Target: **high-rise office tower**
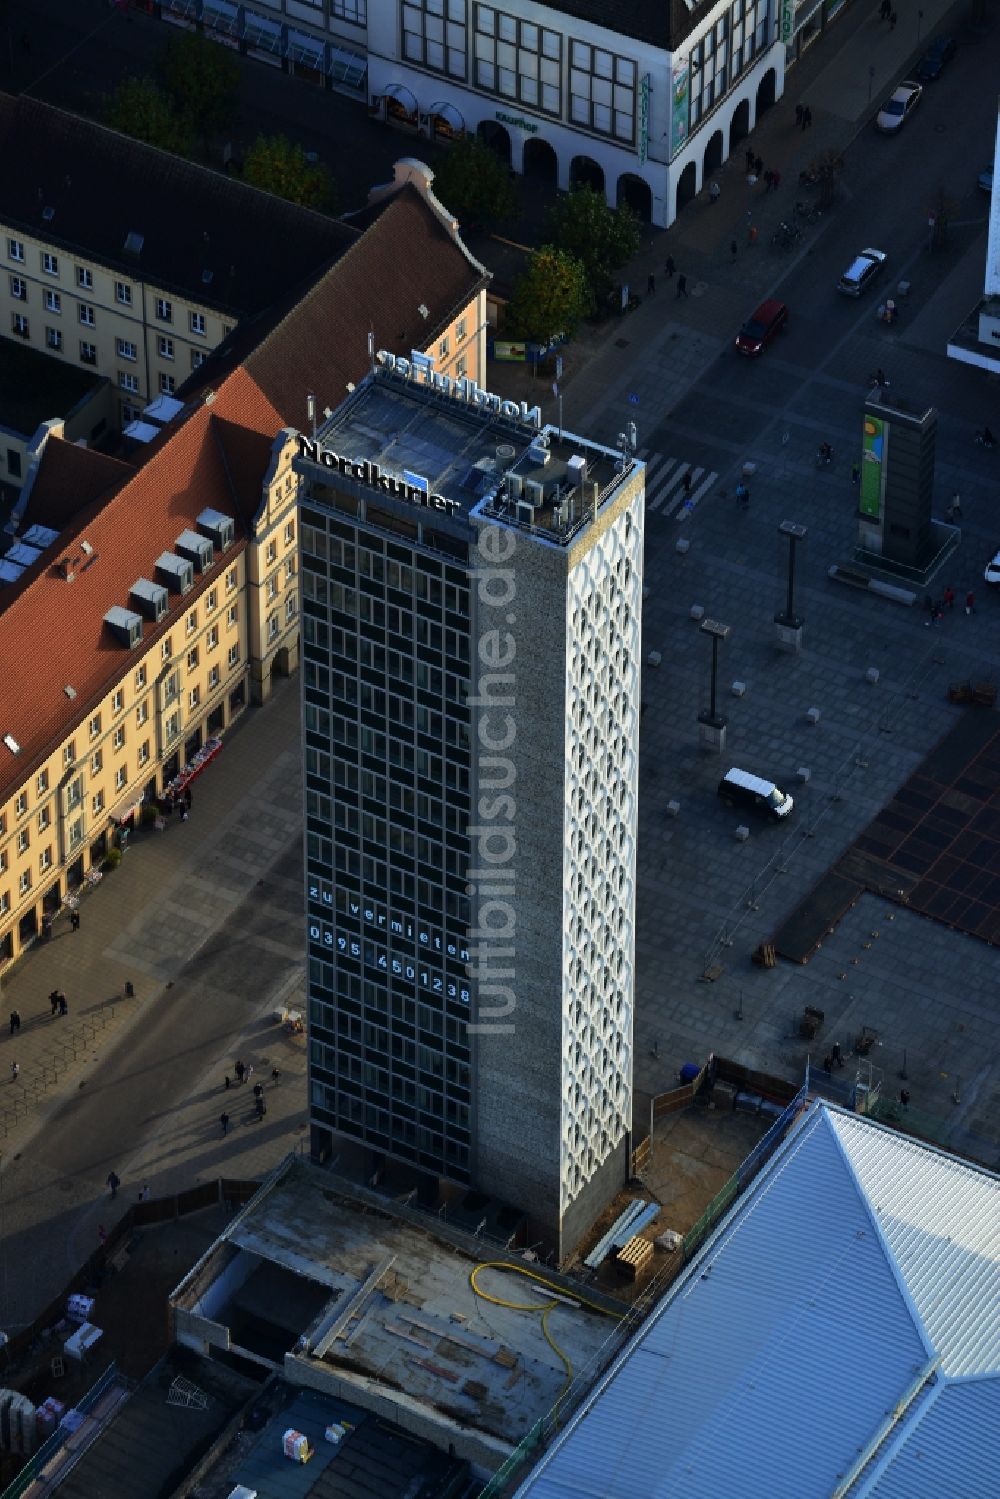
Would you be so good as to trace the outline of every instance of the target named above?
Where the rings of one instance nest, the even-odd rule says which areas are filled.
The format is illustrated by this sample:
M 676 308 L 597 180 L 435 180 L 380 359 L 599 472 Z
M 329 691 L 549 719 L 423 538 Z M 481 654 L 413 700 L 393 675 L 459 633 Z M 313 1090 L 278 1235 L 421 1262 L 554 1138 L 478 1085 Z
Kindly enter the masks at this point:
M 318 432 L 299 441 L 309 960 L 310 1105 L 313 1153 L 374 1168 L 384 1159 L 406 1162 L 433 1189 L 441 1179 L 472 1186 L 527 1213 L 535 1238 L 564 1257 L 626 1177 L 631 1124 L 634 930 L 644 472 L 626 444 L 620 453 L 542 425 L 538 411 L 493 397 L 471 382 L 438 378 L 427 360 L 378 355 L 371 375 Z

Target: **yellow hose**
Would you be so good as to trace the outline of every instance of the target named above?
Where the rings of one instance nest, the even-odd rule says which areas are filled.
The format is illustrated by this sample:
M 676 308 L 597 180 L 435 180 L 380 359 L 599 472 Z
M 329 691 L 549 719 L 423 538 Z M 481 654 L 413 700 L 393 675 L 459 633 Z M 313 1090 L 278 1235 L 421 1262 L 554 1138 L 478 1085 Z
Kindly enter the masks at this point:
M 541 1329 L 546 1340 L 563 1365 L 566 1372 L 566 1379 L 553 1408 L 554 1416 L 572 1383 L 573 1373 L 572 1364 L 551 1334 L 548 1327 L 548 1315 L 562 1303 L 557 1298 L 545 1303 L 517 1303 L 490 1294 L 480 1289 L 476 1280 L 481 1271 L 491 1269 L 524 1276 L 563 1297 L 570 1297 L 575 1301 L 603 1315 L 620 1321 L 620 1315 L 573 1291 L 568 1291 L 563 1287 L 526 1268 L 501 1262 L 485 1262 L 476 1266 L 470 1273 L 469 1280 L 475 1295 L 492 1304 L 509 1309 L 535 1313 L 541 1312 Z

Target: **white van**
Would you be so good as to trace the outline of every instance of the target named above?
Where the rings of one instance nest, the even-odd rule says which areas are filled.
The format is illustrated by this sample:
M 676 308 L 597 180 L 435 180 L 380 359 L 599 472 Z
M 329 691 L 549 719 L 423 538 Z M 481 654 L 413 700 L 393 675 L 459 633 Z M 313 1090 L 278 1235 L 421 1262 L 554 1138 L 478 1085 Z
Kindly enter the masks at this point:
M 719 783 L 718 794 L 724 805 L 750 807 L 763 811 L 773 819 L 780 820 L 789 815 L 795 805 L 792 796 L 784 792 L 772 782 L 737 768 L 731 768 Z

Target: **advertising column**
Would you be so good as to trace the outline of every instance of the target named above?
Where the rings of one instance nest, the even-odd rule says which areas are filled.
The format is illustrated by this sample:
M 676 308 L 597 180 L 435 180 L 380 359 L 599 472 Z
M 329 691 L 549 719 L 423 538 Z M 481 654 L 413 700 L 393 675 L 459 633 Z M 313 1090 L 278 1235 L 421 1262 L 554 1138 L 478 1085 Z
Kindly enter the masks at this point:
M 866 411 L 863 421 L 863 436 L 859 507 L 859 543 L 866 550 L 878 554 L 882 553 L 883 515 L 883 502 L 885 475 L 884 467 L 887 425 L 881 418 Z

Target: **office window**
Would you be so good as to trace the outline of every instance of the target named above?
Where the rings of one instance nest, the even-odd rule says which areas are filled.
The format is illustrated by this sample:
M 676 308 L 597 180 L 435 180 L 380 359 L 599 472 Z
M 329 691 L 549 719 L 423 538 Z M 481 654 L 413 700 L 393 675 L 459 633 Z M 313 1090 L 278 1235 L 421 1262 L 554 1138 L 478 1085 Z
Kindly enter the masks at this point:
M 63 763 L 65 769 L 73 764 L 76 758 L 75 741 L 70 741 L 64 746 L 63 753 Z
M 116 339 L 116 350 L 118 357 L 133 362 L 137 360 L 137 346 L 134 342 L 120 338 Z
M 157 319 L 166 323 L 172 323 L 172 304 L 169 300 L 158 298 L 155 304 L 155 314 Z
M 206 594 L 206 612 L 211 613 L 217 608 L 218 602 L 218 592 L 217 588 L 213 588 Z
M 10 282 L 10 292 L 12 299 L 27 302 L 27 285 L 26 280 L 22 277 L 13 275 L 9 278 Z
M 66 805 L 71 808 L 80 804 L 82 800 L 83 786 L 83 777 L 78 775 L 75 779 L 66 786 Z
M 190 710 L 197 708 L 200 702 L 200 688 L 196 685 L 189 690 L 188 699 L 188 705 Z
M 15 807 L 16 814 L 19 818 L 27 813 L 28 807 L 28 795 L 26 791 L 21 791 L 17 797 Z
M 228 608 L 227 612 L 226 621 L 227 627 L 232 627 L 238 622 L 238 606 L 234 604 Z
M 12 330 L 14 334 L 25 339 L 29 337 L 29 321 L 27 317 L 15 312 L 12 316 Z
M 448 358 L 450 350 L 449 338 L 446 336 L 440 340 L 438 347 L 438 358 L 443 360 Z
M 7 245 L 8 258 L 15 262 L 24 263 L 25 259 L 25 251 L 23 242 L 13 238 L 8 238 Z
M 466 76 L 467 31 L 466 0 L 403 0 L 402 9 L 403 53 L 405 58 L 427 68 L 463 80 Z
M 43 296 L 45 309 L 50 312 L 61 315 L 61 294 L 51 289 L 45 288 Z
M 234 567 L 227 571 L 225 579 L 225 585 L 227 593 L 236 589 L 238 585 L 238 569 Z
M 208 680 L 208 687 L 210 691 L 214 689 L 218 686 L 221 678 L 220 668 L 215 664 L 210 670 Z
M 268 579 L 266 587 L 266 600 L 269 602 L 275 599 L 278 592 L 278 580 L 276 576 L 273 576 Z
M 36 819 L 37 827 L 39 832 L 44 832 L 50 824 L 51 818 L 51 813 L 49 805 L 41 808 Z
M 190 312 L 190 329 L 192 333 L 200 336 L 204 336 L 206 332 L 206 320 L 203 314 L 196 312 Z
M 286 558 L 285 567 L 285 575 L 286 579 L 292 579 L 295 575 L 295 560 L 294 555 L 290 557 Z
M 161 641 L 161 661 L 166 662 L 172 654 L 172 641 L 169 635 Z
M 41 259 L 41 263 L 43 272 L 49 275 L 56 276 L 59 274 L 59 268 L 58 257 L 50 252 L 42 252 Z
M 179 673 L 175 670 L 163 680 L 162 686 L 163 690 L 163 699 L 164 703 L 168 703 L 176 699 L 179 689 Z
M 161 357 L 168 360 L 174 360 L 175 354 L 175 349 L 174 342 L 171 338 L 161 335 L 158 339 L 158 350 Z
M 198 614 L 196 609 L 190 611 L 186 619 L 186 633 L 189 635 L 196 632 L 198 625 Z
M 294 520 L 290 520 L 285 524 L 284 531 L 284 541 L 286 546 L 293 544 L 295 537 L 295 524 Z
M 190 354 L 191 371 L 198 369 L 207 359 L 207 355 L 203 350 L 193 349 Z
M 96 322 L 95 309 L 91 304 L 79 303 L 79 321 L 82 326 L 94 327 Z
M 63 344 L 63 338 L 61 330 L 51 327 L 46 327 L 46 346 L 53 351 L 61 351 Z
M 148 699 L 144 699 L 136 708 L 136 721 L 137 727 L 140 727 L 148 721 L 149 711 Z
M 48 770 L 44 770 L 39 772 L 36 778 L 36 794 L 40 797 L 47 793 L 49 782 Z
M 39 858 L 39 869 L 40 873 L 44 873 L 52 866 L 52 847 L 50 845 L 41 851 Z
M 92 815 L 96 817 L 103 812 L 105 800 L 103 790 L 100 790 L 92 795 Z
M 99 775 L 103 767 L 103 752 L 99 749 L 92 754 L 90 765 L 90 772 L 93 777 Z
M 97 738 L 101 731 L 101 716 L 98 714 L 92 717 L 89 723 L 89 733 L 91 740 Z
M 121 305 L 130 307 L 132 304 L 132 291 L 131 286 L 121 281 L 115 281 L 115 293 L 117 302 Z
M 75 849 L 82 841 L 83 835 L 83 824 L 82 819 L 77 819 L 69 828 L 69 845 L 71 849 Z
M 179 713 L 175 711 L 167 717 L 164 728 L 165 738 L 168 743 L 177 737 L 180 731 L 180 717 Z
M 139 691 L 145 687 L 147 679 L 146 665 L 142 665 L 136 669 L 134 681 L 135 690 Z
M 615 55 L 600 48 L 572 39 L 570 46 L 570 118 L 588 129 L 630 143 L 634 141 L 635 129 L 636 65 L 634 60 Z
M 123 765 L 116 770 L 115 777 L 115 787 L 116 791 L 121 791 L 127 784 L 127 767 Z
M 277 553 L 277 542 L 273 540 L 268 543 L 266 550 L 266 565 L 272 565 L 276 559 Z
M 462 342 L 467 336 L 467 320 L 463 318 L 458 321 L 456 325 L 456 342 Z
M 206 637 L 206 650 L 211 651 L 218 647 L 219 639 L 219 633 L 218 626 L 213 625 L 208 631 Z
M 228 666 L 231 670 L 238 664 L 240 657 L 240 648 L 238 642 L 230 647 L 228 654 Z
M 16 846 L 19 854 L 25 853 L 30 845 L 30 834 L 28 828 L 22 828 L 18 833 Z
M 199 662 L 199 655 L 197 646 L 188 651 L 186 660 L 187 670 L 190 671 L 197 669 Z
M 115 728 L 113 736 L 113 747 L 116 752 L 121 750 L 124 746 L 125 742 L 125 729 L 124 725 L 120 725 Z
M 80 341 L 79 349 L 80 351 L 80 362 L 91 365 L 96 365 L 97 361 L 97 354 L 96 345 L 86 341 Z
M 175 391 L 176 385 L 175 377 L 162 371 L 159 376 L 159 389 L 161 394 L 169 395 L 173 395 Z
M 150 745 L 148 740 L 142 743 L 139 747 L 137 761 L 140 768 L 144 766 L 149 761 L 150 755 Z
M 92 271 L 88 268 L 77 266 L 76 273 L 77 284 L 80 288 L 89 289 L 93 289 L 93 276 Z
M 112 701 L 112 711 L 116 714 L 122 711 L 124 704 L 124 690 L 120 688 L 115 690 Z
M 289 594 L 286 599 L 285 610 L 286 621 L 290 622 L 294 617 L 296 613 L 297 603 L 296 598 L 294 594 Z
M 139 382 L 137 377 L 129 372 L 119 371 L 118 378 L 118 382 L 121 389 L 133 394 L 137 394 L 139 390 Z
M 9 911 L 10 907 L 10 897 L 9 892 L 5 892 L 0 895 L 0 916 L 6 915 Z
M 476 5 L 475 63 L 477 84 L 483 89 L 549 114 L 560 115 L 562 111 L 562 38 L 560 33 L 517 18 L 491 6 Z
M 20 876 L 19 885 L 19 892 L 22 896 L 26 894 L 30 891 L 32 883 L 32 876 L 30 870 L 24 870 Z
M 269 643 L 275 639 L 279 631 L 279 622 L 276 615 L 271 615 L 268 620 L 267 625 L 267 640 Z

